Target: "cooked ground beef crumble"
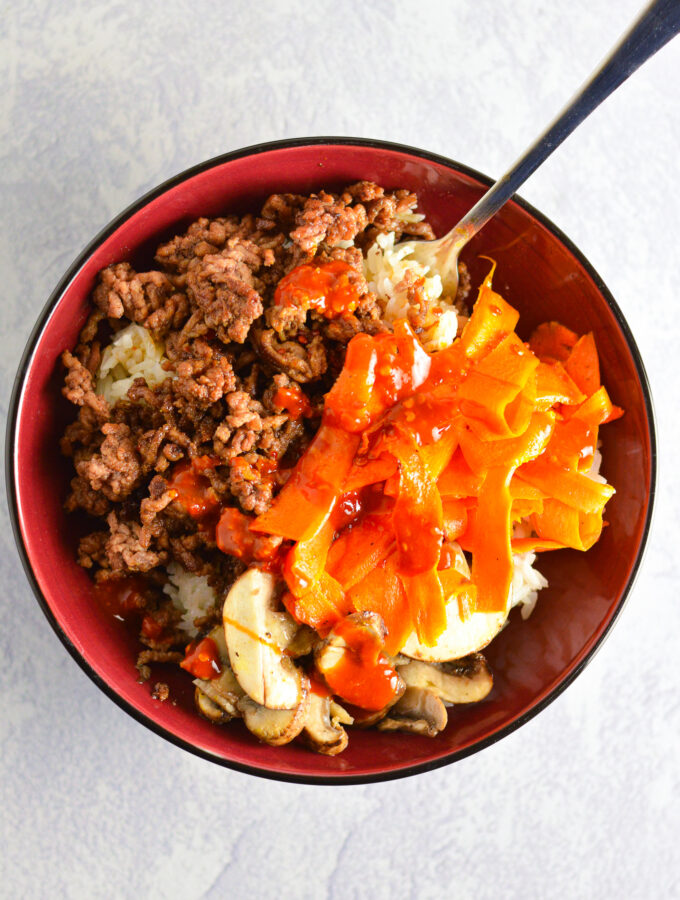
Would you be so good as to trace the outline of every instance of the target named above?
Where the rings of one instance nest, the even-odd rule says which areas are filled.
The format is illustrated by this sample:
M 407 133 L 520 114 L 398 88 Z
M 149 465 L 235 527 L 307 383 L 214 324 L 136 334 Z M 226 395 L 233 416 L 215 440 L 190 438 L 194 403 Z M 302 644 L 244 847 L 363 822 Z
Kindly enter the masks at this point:
M 67 371 L 63 395 L 78 408 L 78 416 L 67 428 L 61 442 L 62 453 L 72 458 L 75 471 L 65 509 L 80 510 L 99 521 L 80 542 L 78 560 L 100 582 L 143 574 L 144 586 L 135 599 L 142 622 L 139 673 L 147 679 L 151 662 L 178 662 L 187 637 L 179 626 L 180 614 L 164 591 L 167 564 L 176 562 L 192 573 L 206 576 L 219 597 L 243 570 L 245 565 L 217 549 L 214 539 L 178 503 L 168 481 L 173 465 L 206 456 L 216 463 L 205 471 L 220 504 L 258 515 L 266 511 L 319 425 L 324 396 L 342 367 L 346 345 L 357 332 L 376 333 L 386 330 L 375 295 L 367 288 L 361 255 L 382 231 L 431 239 L 434 233 L 425 221 L 411 221 L 417 197 L 407 190 L 386 191 L 371 182 L 358 182 L 337 195 L 322 191 L 314 195 L 276 194 L 268 198 L 259 215 L 201 218 L 156 250 L 154 270 L 137 273 L 128 262 L 113 263 L 100 273 L 92 296 L 93 308 L 73 353 L 65 350 L 62 359 Z M 103 348 L 114 334 L 132 322 L 145 327 L 164 347 L 169 377 L 153 388 L 138 377 L 124 398 L 111 406 L 95 389 Z M 347 262 L 359 300 L 353 314 L 336 319 L 273 303 L 275 286 L 292 268 L 314 260 Z M 310 415 L 294 417 L 275 401 L 281 390 L 297 384 L 309 405 Z M 210 610 L 197 625 L 207 627 L 217 619 Z

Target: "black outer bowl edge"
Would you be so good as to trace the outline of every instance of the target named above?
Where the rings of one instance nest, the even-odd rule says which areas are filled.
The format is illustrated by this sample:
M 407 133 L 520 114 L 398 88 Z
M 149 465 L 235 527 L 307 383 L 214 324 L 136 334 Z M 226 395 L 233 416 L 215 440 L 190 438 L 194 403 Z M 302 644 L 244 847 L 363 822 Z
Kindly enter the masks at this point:
M 620 308 L 597 272 L 570 239 L 542 213 L 516 195 L 511 199 L 541 223 L 577 258 L 594 282 L 610 308 L 623 332 L 633 357 L 642 388 L 649 427 L 651 473 L 649 504 L 639 552 L 620 601 L 599 639 L 580 663 L 545 697 L 520 716 L 492 735 L 465 748 L 438 759 L 371 776 L 304 776 L 268 771 L 221 758 L 201 749 L 174 735 L 126 702 L 89 666 L 63 631 L 51 610 L 35 578 L 21 534 L 14 471 L 14 456 L 16 429 L 24 382 L 35 348 L 58 301 L 91 253 L 125 221 L 152 200 L 174 186 L 212 167 L 237 159 L 273 150 L 300 146 L 333 145 L 376 147 L 410 154 L 456 170 L 490 186 L 494 180 L 469 167 L 437 154 L 399 143 L 361 138 L 321 136 L 289 139 L 258 144 L 215 157 L 185 170 L 152 189 L 118 215 L 83 249 L 51 294 L 30 334 L 17 371 L 9 404 L 5 446 L 5 471 L 10 517 L 15 540 L 24 570 L 37 601 L 53 630 L 74 660 L 96 685 L 123 710 L 152 731 L 177 746 L 205 759 L 236 771 L 272 780 L 295 783 L 325 785 L 374 783 L 393 780 L 437 769 L 473 754 L 495 743 L 527 722 L 553 702 L 579 675 L 601 647 L 625 605 L 640 568 L 651 527 L 657 476 L 657 446 L 655 418 L 648 378 L 636 343 Z

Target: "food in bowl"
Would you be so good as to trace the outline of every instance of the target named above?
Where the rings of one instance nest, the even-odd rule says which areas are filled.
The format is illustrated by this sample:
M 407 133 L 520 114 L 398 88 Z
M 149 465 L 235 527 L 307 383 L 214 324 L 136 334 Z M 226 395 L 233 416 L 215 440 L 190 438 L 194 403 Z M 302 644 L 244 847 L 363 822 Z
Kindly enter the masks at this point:
M 480 701 L 491 691 L 493 677 L 480 651 L 503 628 L 514 605 L 528 615 L 546 581 L 534 567 L 536 553 L 568 547 L 587 551 L 599 537 L 611 488 L 599 474 L 598 428 L 620 415 L 600 383 L 595 341 L 551 322 L 536 328 L 526 345 L 515 334 L 518 315 L 492 287 L 493 265 L 468 310 L 469 278 L 463 266 L 457 296 L 446 297 L 439 274 L 416 264 L 398 245 L 400 236 L 433 237 L 411 194 L 360 181 L 339 194 L 273 195 L 257 215 L 200 220 L 156 250 L 155 268 L 139 274 L 125 261 L 104 268 L 93 294 L 93 309 L 74 352 L 65 351 L 66 397 L 81 409 L 61 440 L 76 469 L 66 506 L 99 520 L 79 544 L 79 563 L 93 572 L 99 598 L 114 614 L 138 623 L 143 646 L 136 665 L 147 680 L 155 664 L 175 663 L 194 676 L 196 705 L 202 715 L 220 725 L 238 716 L 258 738 L 276 746 L 300 737 L 317 751 L 335 756 L 348 744 L 345 724 L 436 735 L 448 724 L 447 706 Z M 154 695 L 165 700 L 168 688 L 159 680 Z

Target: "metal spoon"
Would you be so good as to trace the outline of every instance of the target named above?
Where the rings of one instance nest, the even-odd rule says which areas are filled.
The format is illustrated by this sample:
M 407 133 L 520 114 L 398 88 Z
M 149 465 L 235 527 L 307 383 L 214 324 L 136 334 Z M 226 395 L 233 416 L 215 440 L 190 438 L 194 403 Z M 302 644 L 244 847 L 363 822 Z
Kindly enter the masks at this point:
M 459 253 L 466 244 L 509 199 L 535 170 L 615 89 L 680 31 L 680 0 L 654 0 L 640 15 L 599 67 L 586 82 L 557 117 L 505 174 L 494 184 L 445 237 L 432 241 L 411 241 L 398 244 L 398 248 L 410 248 L 410 258 L 440 273 L 445 294 L 452 296 L 457 291 Z

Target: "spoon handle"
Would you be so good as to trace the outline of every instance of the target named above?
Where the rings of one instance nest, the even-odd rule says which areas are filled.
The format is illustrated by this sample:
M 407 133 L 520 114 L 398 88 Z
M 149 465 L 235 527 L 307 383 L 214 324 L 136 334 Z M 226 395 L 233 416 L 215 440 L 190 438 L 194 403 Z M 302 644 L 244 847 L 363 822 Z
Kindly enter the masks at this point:
M 557 117 L 505 174 L 496 182 L 458 223 L 451 235 L 458 250 L 503 206 L 534 171 L 575 129 L 581 122 L 639 67 L 677 34 L 680 29 L 680 0 L 654 0 L 639 16 L 601 65 L 586 82 Z

